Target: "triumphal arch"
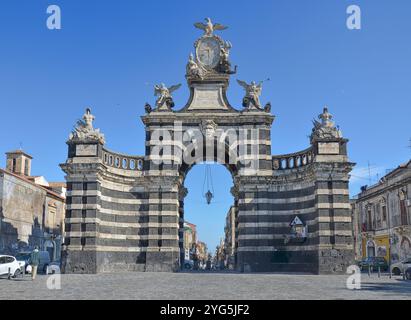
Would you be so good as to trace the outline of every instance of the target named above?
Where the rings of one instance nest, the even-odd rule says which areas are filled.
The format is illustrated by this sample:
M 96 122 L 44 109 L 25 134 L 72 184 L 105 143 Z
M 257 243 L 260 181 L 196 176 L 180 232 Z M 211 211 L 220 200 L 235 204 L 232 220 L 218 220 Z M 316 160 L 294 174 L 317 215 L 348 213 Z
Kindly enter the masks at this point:
M 226 28 L 208 20 L 194 25 L 204 33 L 194 44 L 194 51 L 189 56 L 186 68 L 186 78 L 190 96 L 185 106 L 175 106 L 172 95 L 181 85 L 168 86 L 161 84 L 155 86 L 156 104 L 145 104 L 145 114 L 141 117 L 146 129 L 145 156 L 127 155 L 111 151 L 106 147 L 104 135 L 93 126 L 94 117 L 88 108 L 68 139 L 68 160 L 61 166 L 66 174 L 68 191 L 65 227 L 66 243 L 64 270 L 68 273 L 92 273 L 118 271 L 178 271 L 184 258 L 183 240 L 184 200 L 187 193 L 184 183 L 186 174 L 196 163 L 210 161 L 222 163 L 232 175 L 235 216 L 235 263 L 238 271 L 248 272 L 293 271 L 320 273 L 343 273 L 353 259 L 353 240 L 348 188 L 349 173 L 353 164 L 347 159 L 347 141 L 333 122 L 327 107 L 313 123 L 308 149 L 290 154 L 272 155 L 271 144 L 271 127 L 274 120 L 270 103 L 262 103 L 260 99 L 263 83 L 239 79 L 233 84 L 242 86 L 245 94 L 241 105 L 231 105 L 226 95 L 237 68 L 231 65 L 229 55 L 232 45 L 215 33 Z

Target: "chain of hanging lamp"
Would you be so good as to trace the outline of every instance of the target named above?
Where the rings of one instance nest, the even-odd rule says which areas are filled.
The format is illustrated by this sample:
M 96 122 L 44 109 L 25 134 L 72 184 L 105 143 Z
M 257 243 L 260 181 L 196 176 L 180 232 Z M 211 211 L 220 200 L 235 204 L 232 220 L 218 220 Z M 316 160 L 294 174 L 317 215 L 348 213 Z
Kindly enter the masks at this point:
M 213 180 L 212 179 L 211 167 L 209 164 L 205 164 L 205 174 L 203 184 L 203 188 L 202 192 L 205 198 L 206 198 L 207 204 L 210 204 L 212 199 L 214 196 Z M 205 194 L 205 188 L 207 185 L 207 191 Z

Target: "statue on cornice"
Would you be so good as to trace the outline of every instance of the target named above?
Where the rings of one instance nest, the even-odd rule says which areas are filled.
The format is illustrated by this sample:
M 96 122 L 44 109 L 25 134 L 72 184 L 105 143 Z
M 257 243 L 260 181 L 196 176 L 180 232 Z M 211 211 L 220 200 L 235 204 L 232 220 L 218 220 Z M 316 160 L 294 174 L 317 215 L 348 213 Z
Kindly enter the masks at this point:
M 198 78 L 202 80 L 207 70 L 202 67 L 196 62 L 192 53 L 190 53 L 189 60 L 186 67 L 186 76 L 189 77 Z
M 174 85 L 170 87 L 166 87 L 164 83 L 162 83 L 158 85 L 155 85 L 154 90 L 154 95 L 159 98 L 157 98 L 156 103 L 156 107 L 159 109 L 163 107 L 165 105 L 170 109 L 174 107 L 174 104 L 171 93 L 175 91 L 182 86 L 181 85 L 181 84 Z
M 231 74 L 235 74 L 237 71 L 237 66 L 234 67 L 234 70 L 231 70 L 231 64 L 229 60 L 229 55 L 231 47 L 232 49 L 232 45 L 229 41 L 225 41 L 223 46 L 221 46 L 220 50 L 220 54 L 219 71 L 224 73 Z
M 218 23 L 213 24 L 210 18 L 205 18 L 206 23 L 199 22 L 194 24 L 195 27 L 204 31 L 204 36 L 212 36 L 214 31 L 217 30 L 224 30 L 229 28 Z
M 76 126 L 72 132 L 69 137 L 69 141 L 86 141 L 84 142 L 93 141 L 97 141 L 103 144 L 105 143 L 105 139 L 103 134 L 101 133 L 99 129 L 95 129 L 93 126 L 93 122 L 95 118 L 91 113 L 91 109 L 87 108 L 85 113 L 83 116 L 83 120 L 78 120 Z
M 144 107 L 145 108 L 145 112 L 148 114 L 152 112 L 152 108 L 150 104 L 148 103 L 146 103 Z
M 243 99 L 243 107 L 247 109 L 249 109 L 253 107 L 259 109 L 259 110 L 263 110 L 261 106 L 260 100 L 260 96 L 262 92 L 262 81 L 257 84 L 254 80 L 249 84 L 248 85 L 245 81 L 239 80 L 237 80 L 238 84 L 242 86 L 244 89 L 246 93 L 244 98 Z
M 342 134 L 338 127 L 337 128 L 332 120 L 333 116 L 328 112 L 328 108 L 324 106 L 323 112 L 317 117 L 322 121 L 320 122 L 314 119 L 313 122 L 314 128 L 313 128 L 311 136 L 311 140 L 320 139 L 331 139 L 342 138 Z

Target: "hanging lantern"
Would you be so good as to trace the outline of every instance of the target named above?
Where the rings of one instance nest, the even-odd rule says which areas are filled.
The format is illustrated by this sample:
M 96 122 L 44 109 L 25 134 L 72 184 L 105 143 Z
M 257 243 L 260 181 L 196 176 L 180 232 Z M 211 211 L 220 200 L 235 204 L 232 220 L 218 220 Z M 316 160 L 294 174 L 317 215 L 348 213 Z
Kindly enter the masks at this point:
M 210 204 L 213 197 L 213 193 L 208 190 L 208 191 L 205 195 L 207 203 L 208 204 Z
M 211 169 L 209 165 L 207 164 L 206 163 L 205 169 L 205 173 L 203 185 L 203 194 L 205 197 L 208 205 L 210 204 L 213 197 L 214 197 L 213 193 L 214 191 L 211 173 Z M 208 190 L 207 193 L 204 193 L 206 185 Z M 210 187 L 211 189 L 213 191 L 210 191 Z

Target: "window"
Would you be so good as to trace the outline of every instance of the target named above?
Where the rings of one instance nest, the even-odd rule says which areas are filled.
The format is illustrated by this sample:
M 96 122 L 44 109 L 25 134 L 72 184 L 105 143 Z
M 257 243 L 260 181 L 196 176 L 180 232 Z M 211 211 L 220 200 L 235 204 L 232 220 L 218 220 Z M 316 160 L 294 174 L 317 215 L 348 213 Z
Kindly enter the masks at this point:
M 371 208 L 369 205 L 367 209 L 368 217 L 368 228 L 366 229 L 371 230 L 373 229 L 372 220 L 372 213 Z
M 0 264 L 5 264 L 6 262 L 6 257 L 0 257 Z
M 29 160 L 27 159 L 25 159 L 25 163 L 24 174 L 27 176 L 29 176 Z
M 400 206 L 401 220 L 401 224 L 403 225 L 407 225 L 408 223 L 407 211 L 405 203 L 405 200 L 400 200 Z
M 375 257 L 375 247 L 373 243 L 371 242 L 369 242 L 367 246 L 367 253 L 369 258 L 371 257 Z
M 14 258 L 12 257 L 6 257 L 5 261 L 6 260 L 5 264 L 6 263 L 10 263 L 14 262 Z
M 16 159 L 14 159 L 16 158 L 12 159 L 12 172 L 16 172 Z
M 405 201 L 406 197 L 406 194 L 404 190 L 400 190 L 399 194 L 400 206 L 401 225 L 408 225 L 408 221 L 407 210 Z
M 376 222 L 376 228 L 380 228 L 382 227 L 381 220 L 381 214 L 380 207 L 381 209 L 380 203 L 377 203 L 375 206 Z
M 387 220 L 387 212 L 385 202 L 382 206 L 382 218 L 385 223 Z

